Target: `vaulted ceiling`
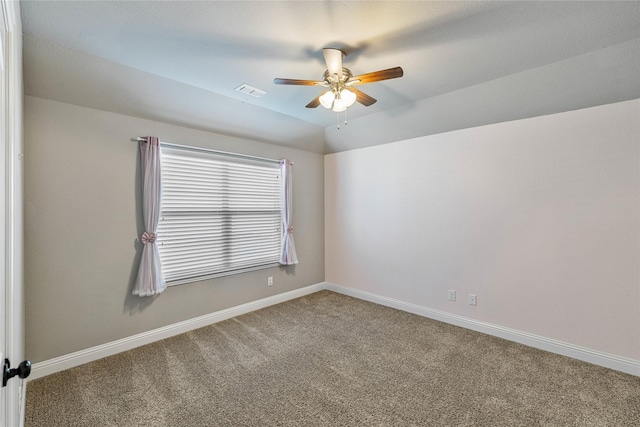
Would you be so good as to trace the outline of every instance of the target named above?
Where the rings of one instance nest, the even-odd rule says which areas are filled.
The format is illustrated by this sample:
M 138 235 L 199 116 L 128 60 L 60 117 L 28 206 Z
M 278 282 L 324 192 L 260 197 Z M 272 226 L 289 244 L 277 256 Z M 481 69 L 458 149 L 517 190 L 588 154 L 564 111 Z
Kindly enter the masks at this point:
M 640 1 L 541 2 L 365 1 L 125 1 L 22 1 L 21 6 L 23 28 L 25 94 L 67 103 L 322 153 L 347 150 L 463 128 L 560 112 L 640 97 Z M 405 77 L 358 86 L 379 101 L 368 108 L 357 103 L 347 110 L 348 125 L 336 128 L 337 114 L 323 108 L 308 109 L 304 106 L 323 90 L 312 86 L 274 86 L 274 77 L 320 80 L 325 69 L 322 47 L 338 47 L 347 54 L 343 64 L 357 75 L 401 65 Z M 233 90 L 244 82 L 268 93 L 257 99 Z

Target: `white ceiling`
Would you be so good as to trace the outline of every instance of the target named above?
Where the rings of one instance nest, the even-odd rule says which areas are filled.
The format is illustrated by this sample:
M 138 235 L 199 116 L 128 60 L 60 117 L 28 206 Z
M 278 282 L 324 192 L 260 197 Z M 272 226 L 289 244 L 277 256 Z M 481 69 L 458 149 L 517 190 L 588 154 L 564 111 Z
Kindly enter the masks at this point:
M 98 109 L 318 152 L 335 152 L 468 127 L 547 114 L 632 99 L 640 97 L 640 2 L 586 2 L 320 1 L 126 1 L 22 1 L 21 6 L 23 26 L 25 94 Z M 358 86 L 379 101 L 370 108 L 357 104 L 348 109 L 348 125 L 336 128 L 336 114 L 322 108 L 310 109 L 303 107 L 321 92 L 321 88 L 309 86 L 277 86 L 272 83 L 275 77 L 320 80 L 325 68 L 321 48 L 338 47 L 348 53 L 343 64 L 356 75 L 401 65 L 405 77 Z M 243 82 L 268 92 L 263 98 L 254 98 L 233 90 Z

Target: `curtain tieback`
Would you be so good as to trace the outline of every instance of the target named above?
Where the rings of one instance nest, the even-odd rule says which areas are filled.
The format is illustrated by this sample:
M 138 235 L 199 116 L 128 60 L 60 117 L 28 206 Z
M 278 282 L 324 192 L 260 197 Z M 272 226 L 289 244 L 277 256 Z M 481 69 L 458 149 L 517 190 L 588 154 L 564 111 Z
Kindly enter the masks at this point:
M 156 238 L 156 234 L 154 233 L 149 233 L 145 231 L 142 235 L 141 240 L 143 244 L 146 244 L 151 243 L 151 244 L 155 243 Z
M 288 234 L 292 234 L 293 232 L 294 227 L 292 226 L 288 226 L 287 228 L 287 232 Z

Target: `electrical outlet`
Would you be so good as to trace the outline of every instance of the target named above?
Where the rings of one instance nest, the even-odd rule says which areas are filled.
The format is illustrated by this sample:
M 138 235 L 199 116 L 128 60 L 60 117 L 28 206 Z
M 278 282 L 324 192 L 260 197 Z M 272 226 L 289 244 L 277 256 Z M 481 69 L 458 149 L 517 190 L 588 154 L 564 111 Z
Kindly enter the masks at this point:
M 469 294 L 468 297 L 468 304 L 471 305 L 475 306 L 476 304 L 476 295 L 474 294 Z
M 448 300 L 451 301 L 456 301 L 456 291 L 454 290 L 448 290 Z
M 273 277 L 269 276 L 267 281 L 267 285 L 270 286 L 274 285 L 273 284 Z

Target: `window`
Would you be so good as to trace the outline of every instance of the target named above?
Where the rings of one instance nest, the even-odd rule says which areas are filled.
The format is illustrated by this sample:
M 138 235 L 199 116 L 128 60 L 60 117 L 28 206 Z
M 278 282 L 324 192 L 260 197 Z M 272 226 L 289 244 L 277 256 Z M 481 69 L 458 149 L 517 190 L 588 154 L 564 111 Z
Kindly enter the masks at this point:
M 278 264 L 281 247 L 281 191 L 279 163 L 256 160 L 249 160 L 216 154 L 202 150 L 162 146 L 162 203 L 157 239 L 163 274 L 168 285 L 172 285 L 270 267 Z

